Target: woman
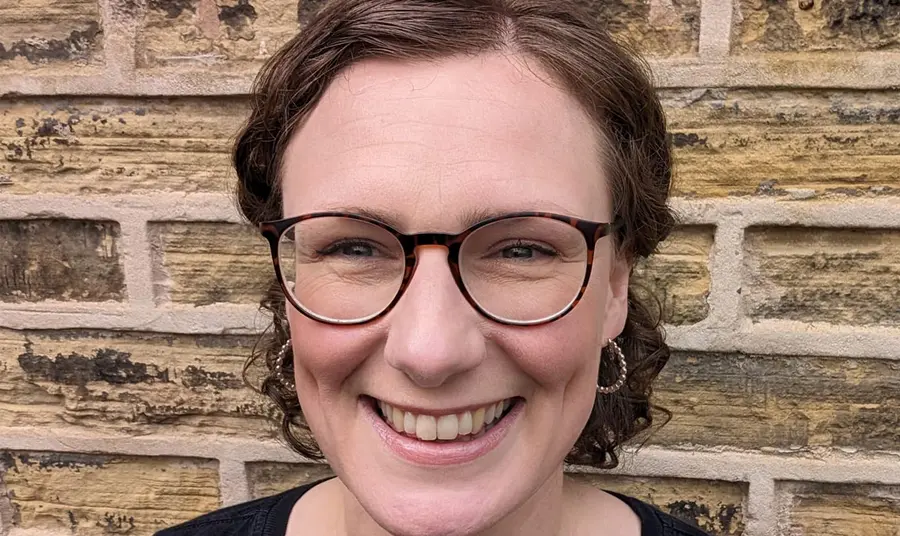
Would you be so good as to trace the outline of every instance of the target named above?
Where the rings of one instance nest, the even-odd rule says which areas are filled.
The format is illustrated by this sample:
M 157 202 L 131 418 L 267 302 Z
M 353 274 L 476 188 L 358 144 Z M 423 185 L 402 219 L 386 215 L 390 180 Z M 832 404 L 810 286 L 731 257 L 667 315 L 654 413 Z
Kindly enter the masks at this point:
M 292 448 L 309 457 L 327 459 L 338 477 L 207 515 L 161 534 L 364 535 L 696 535 L 700 532 L 636 500 L 566 480 L 563 462 L 615 467 L 619 445 L 651 426 L 650 385 L 668 358 L 668 350 L 648 312 L 628 290 L 631 267 L 668 235 L 674 221 L 666 206 L 671 165 L 663 114 L 643 69 L 592 20 L 565 2 L 512 0 L 336 0 L 267 63 L 258 80 L 251 116 L 234 149 L 240 207 L 270 241 L 278 280 L 263 305 L 274 314 L 274 337 L 264 353 L 271 374 L 262 388 L 284 411 L 283 430 Z

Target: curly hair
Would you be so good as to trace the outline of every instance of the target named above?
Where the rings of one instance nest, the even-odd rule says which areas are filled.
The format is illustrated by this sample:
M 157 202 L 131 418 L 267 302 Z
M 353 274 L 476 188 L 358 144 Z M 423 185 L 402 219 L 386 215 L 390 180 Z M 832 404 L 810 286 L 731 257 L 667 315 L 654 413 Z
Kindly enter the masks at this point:
M 241 212 L 253 224 L 282 217 L 280 173 L 285 146 L 337 75 L 354 63 L 367 58 L 388 58 L 415 61 L 499 51 L 518 53 L 538 63 L 560 87 L 575 97 L 592 120 L 601 143 L 614 208 L 617 252 L 633 263 L 651 254 L 672 229 L 675 220 L 667 204 L 671 178 L 671 153 L 663 112 L 646 67 L 636 54 L 612 39 L 601 23 L 574 4 L 560 0 L 332 0 L 264 65 L 253 87 L 249 120 L 239 134 L 232 155 L 238 178 L 237 199 Z M 669 412 L 650 403 L 652 383 L 670 357 L 659 322 L 660 307 L 646 307 L 648 294 L 630 286 L 627 319 L 618 343 L 627 357 L 628 375 L 624 388 L 610 395 L 599 395 L 586 426 L 565 461 L 608 469 L 617 465 L 620 445 L 652 427 L 654 417 L 670 418 Z M 244 369 L 261 357 L 269 371 L 259 388 L 281 409 L 281 429 L 290 447 L 310 459 L 323 457 L 306 422 L 296 394 L 285 389 L 273 376 L 277 352 L 289 338 L 284 295 L 275 279 L 259 305 L 273 316 L 273 328 L 264 335 Z M 604 352 L 598 380 L 601 385 L 613 384 L 617 375 L 613 357 Z M 284 373 L 293 372 L 289 359 Z

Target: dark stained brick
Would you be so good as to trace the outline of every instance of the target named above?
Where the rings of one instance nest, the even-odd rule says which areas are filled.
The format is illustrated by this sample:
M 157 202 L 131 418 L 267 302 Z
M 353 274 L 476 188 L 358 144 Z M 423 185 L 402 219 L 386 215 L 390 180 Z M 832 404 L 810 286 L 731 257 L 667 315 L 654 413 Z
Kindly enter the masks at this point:
M 125 297 L 124 273 L 119 258 L 119 225 L 113 222 L 53 219 L 35 219 L 31 220 L 0 220 L 0 301 L 17 302 L 49 300 L 72 301 L 122 301 Z

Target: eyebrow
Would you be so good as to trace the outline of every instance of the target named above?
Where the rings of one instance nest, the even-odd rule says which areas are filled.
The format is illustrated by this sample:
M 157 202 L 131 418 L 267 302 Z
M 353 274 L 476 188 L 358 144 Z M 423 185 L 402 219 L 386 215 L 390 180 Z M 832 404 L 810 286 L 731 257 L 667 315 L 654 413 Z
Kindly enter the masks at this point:
M 404 230 L 403 218 L 396 212 L 389 209 L 380 209 L 368 207 L 347 205 L 343 205 L 329 209 L 341 212 L 355 213 L 378 221 L 384 223 L 393 228 L 399 230 Z M 467 229 L 477 223 L 494 217 L 501 216 L 515 212 L 533 210 L 529 208 L 524 208 L 520 210 L 494 210 L 481 207 L 468 209 L 461 213 L 457 220 L 463 229 Z

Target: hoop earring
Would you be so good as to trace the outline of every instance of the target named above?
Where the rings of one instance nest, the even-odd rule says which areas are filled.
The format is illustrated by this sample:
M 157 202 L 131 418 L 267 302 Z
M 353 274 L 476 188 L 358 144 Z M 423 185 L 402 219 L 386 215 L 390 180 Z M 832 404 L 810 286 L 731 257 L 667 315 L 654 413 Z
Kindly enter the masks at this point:
M 627 378 L 627 366 L 624 354 L 621 349 L 614 340 L 610 339 L 607 345 L 608 350 L 614 354 L 618 362 L 619 374 L 617 381 L 612 386 L 603 386 L 597 385 L 597 393 L 606 395 L 611 394 L 619 390 L 624 385 Z
M 285 357 L 291 348 L 291 339 L 288 339 L 281 348 L 278 353 L 275 363 L 275 374 L 276 380 L 280 383 L 282 387 L 289 391 L 295 391 L 295 384 L 292 378 L 285 377 L 283 370 Z

